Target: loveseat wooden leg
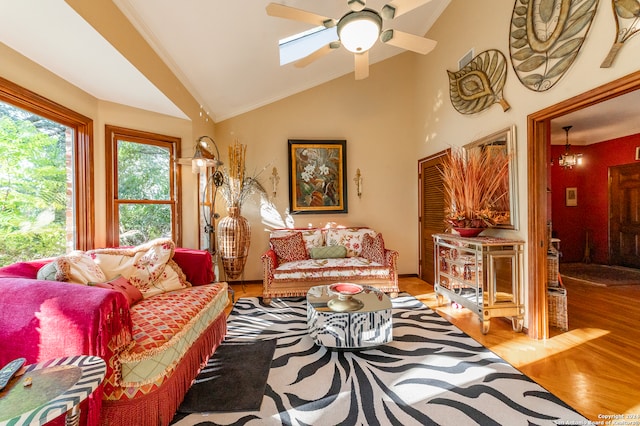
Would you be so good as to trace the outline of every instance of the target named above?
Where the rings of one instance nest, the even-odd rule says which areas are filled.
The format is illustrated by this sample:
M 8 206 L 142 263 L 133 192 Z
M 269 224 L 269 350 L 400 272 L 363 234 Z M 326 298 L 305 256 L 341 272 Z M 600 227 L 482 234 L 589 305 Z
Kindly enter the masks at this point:
M 390 298 L 394 298 L 398 297 L 398 292 L 394 292 L 390 293 Z
M 264 298 L 263 296 L 263 303 L 268 306 L 270 305 L 272 299 L 270 298 Z

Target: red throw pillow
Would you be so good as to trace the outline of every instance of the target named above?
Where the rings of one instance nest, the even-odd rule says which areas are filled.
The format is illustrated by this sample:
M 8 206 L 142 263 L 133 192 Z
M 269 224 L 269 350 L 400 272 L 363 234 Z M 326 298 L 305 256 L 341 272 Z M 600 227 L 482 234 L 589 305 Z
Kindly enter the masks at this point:
M 95 282 L 89 283 L 89 285 L 106 289 L 117 291 L 123 294 L 127 299 L 129 306 L 132 306 L 143 299 L 143 296 L 139 289 L 132 285 L 125 277 L 118 275 L 118 276 L 108 281 L 104 282 Z
M 308 259 L 308 255 L 303 237 L 300 232 L 294 232 L 290 234 L 282 237 L 274 237 L 270 239 L 270 243 L 278 258 L 278 263 L 300 260 L 304 260 Z
M 385 262 L 385 252 L 384 241 L 381 233 L 379 233 L 374 237 L 368 234 L 364 234 L 363 239 L 362 246 L 362 250 L 360 256 L 372 262 L 378 263 L 384 266 Z

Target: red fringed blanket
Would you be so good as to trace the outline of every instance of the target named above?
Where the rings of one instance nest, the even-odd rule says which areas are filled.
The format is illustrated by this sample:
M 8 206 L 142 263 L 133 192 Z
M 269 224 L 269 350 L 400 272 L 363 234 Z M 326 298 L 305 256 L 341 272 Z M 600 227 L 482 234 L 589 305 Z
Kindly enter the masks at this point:
M 0 365 L 4 365 L 11 360 L 20 357 L 26 358 L 29 364 L 63 356 L 69 356 L 81 354 L 98 356 L 106 360 L 111 358 L 112 350 L 128 345 L 131 340 L 131 321 L 126 300 L 122 294 L 98 288 L 74 284 L 21 278 L 5 278 L 9 275 L 5 269 L 0 277 Z M 90 417 L 87 424 L 97 424 L 99 416 L 102 393 L 101 389 L 92 395 L 89 407 Z M 112 368 L 108 365 L 107 375 L 112 373 Z

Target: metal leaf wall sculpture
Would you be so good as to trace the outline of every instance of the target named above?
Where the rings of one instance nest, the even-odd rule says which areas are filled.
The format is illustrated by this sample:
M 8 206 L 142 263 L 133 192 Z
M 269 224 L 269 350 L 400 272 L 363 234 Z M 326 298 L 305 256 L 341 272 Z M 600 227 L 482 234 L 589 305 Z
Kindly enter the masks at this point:
M 616 20 L 616 38 L 607 56 L 601 65 L 601 68 L 607 68 L 611 66 L 623 44 L 633 36 L 640 31 L 640 0 L 612 0 L 612 6 Z
M 451 102 L 456 110 L 463 114 L 472 114 L 477 113 L 489 107 L 495 103 L 500 103 L 505 112 L 511 107 L 503 97 L 502 93 L 507 73 L 506 58 L 499 50 L 487 50 L 474 57 L 469 63 L 457 72 L 447 71 L 449 77 Z
M 546 91 L 555 85 L 571 66 L 578 54 L 588 33 L 595 14 L 598 0 L 516 0 L 512 17 L 510 33 L 510 51 L 513 67 L 519 79 L 524 86 L 534 91 Z

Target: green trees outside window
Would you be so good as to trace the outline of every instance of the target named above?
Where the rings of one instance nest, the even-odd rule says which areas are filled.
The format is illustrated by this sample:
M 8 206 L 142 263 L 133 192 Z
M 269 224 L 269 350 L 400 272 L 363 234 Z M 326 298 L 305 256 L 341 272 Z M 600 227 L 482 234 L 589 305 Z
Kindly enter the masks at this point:
M 65 253 L 68 239 L 73 241 L 73 237 L 69 238 L 68 233 L 73 234 L 73 206 L 69 204 L 68 192 L 72 192 L 73 183 L 70 162 L 71 155 L 68 141 L 72 138 L 71 129 L 0 101 L 0 267 L 14 262 L 58 255 Z

